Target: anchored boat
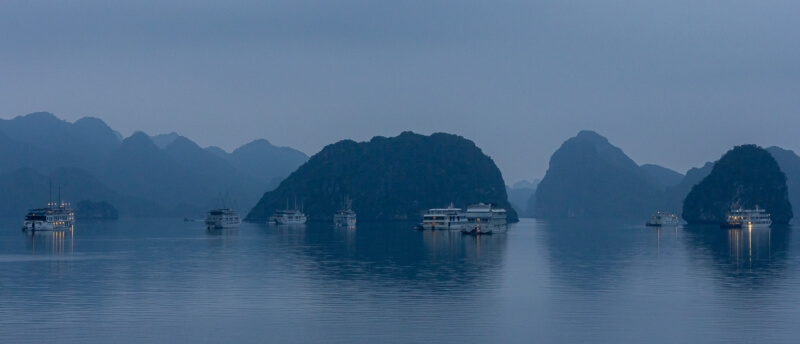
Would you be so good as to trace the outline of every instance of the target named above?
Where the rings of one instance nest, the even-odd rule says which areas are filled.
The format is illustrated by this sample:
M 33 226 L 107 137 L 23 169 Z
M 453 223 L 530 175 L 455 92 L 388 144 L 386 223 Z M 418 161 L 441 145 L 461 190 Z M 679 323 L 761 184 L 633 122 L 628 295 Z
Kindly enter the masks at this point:
M 205 221 L 207 229 L 214 229 L 237 228 L 240 226 L 241 222 L 240 216 L 237 212 L 232 209 L 228 208 L 224 208 L 220 209 L 216 209 L 208 211 L 207 216 Z
M 352 201 L 349 199 L 345 199 L 345 207 L 337 212 L 334 216 L 334 225 L 337 227 L 355 227 L 357 218 L 356 213 L 352 209 Z
M 463 230 L 467 222 L 467 218 L 460 208 L 455 208 L 452 203 L 446 208 L 433 208 L 428 210 L 423 216 L 423 220 L 422 225 L 423 229 L 438 230 L 436 229 L 453 230 Z
M 768 213 L 763 209 L 759 209 L 757 205 L 755 209 L 743 209 L 741 208 L 727 212 L 726 221 L 720 226 L 724 228 L 763 228 L 771 226 L 772 221 L 769 213 Z
M 462 233 L 469 234 L 484 234 L 501 233 L 507 231 L 507 225 L 506 210 L 501 208 L 496 208 L 491 204 L 477 203 L 479 204 L 469 205 L 464 214 L 468 222 L 462 230 Z
M 276 210 L 266 223 L 269 225 L 296 225 L 303 224 L 307 221 L 307 217 L 302 211 L 297 209 L 297 203 L 295 199 L 295 205 L 294 209 L 289 209 L 287 200 L 287 208 L 284 210 Z
M 646 222 L 646 226 L 657 227 L 665 227 L 670 226 L 674 227 L 679 225 L 681 223 L 677 215 L 666 212 L 657 212 Z
M 24 221 L 23 231 L 61 231 L 73 229 L 74 221 L 74 213 L 68 202 L 60 202 L 56 203 L 48 203 L 45 208 L 30 209 L 26 215 Z

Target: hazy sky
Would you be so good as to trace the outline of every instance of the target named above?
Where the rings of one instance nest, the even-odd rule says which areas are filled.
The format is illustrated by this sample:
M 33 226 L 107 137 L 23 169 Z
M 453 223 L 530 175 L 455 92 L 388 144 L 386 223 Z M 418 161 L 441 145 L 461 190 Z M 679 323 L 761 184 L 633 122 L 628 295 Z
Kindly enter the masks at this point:
M 342 139 L 367 140 L 376 135 L 394 136 L 408 129 L 419 133 L 450 132 L 472 140 L 497 162 L 507 182 L 544 177 L 552 152 L 581 129 L 596 130 L 639 163 L 656 163 L 682 172 L 716 158 L 737 144 L 777 145 L 800 152 L 800 1 L 464 1 L 140 1 L 0 1 L 0 118 L 7 118 L 45 110 L 71 122 L 86 116 L 99 117 L 126 136 L 139 129 L 152 135 L 176 131 L 203 146 L 216 145 L 229 151 L 256 138 L 265 138 L 277 145 L 294 147 L 312 156 L 326 145 Z

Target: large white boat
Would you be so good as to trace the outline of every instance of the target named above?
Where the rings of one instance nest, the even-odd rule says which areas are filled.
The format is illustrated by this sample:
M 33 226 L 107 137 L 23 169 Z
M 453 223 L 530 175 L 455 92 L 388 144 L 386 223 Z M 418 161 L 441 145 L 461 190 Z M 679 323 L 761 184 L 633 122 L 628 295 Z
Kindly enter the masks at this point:
M 472 234 L 488 234 L 505 232 L 507 228 L 506 210 L 501 208 L 496 208 L 490 204 L 478 203 L 480 204 L 469 205 L 464 213 L 467 221 L 461 233 Z
M 288 210 L 276 210 L 270 218 L 268 219 L 267 224 L 276 225 L 288 225 L 303 224 L 307 221 L 307 217 L 302 211 L 295 209 L 291 210 L 287 209 Z
M 352 209 L 351 205 L 352 201 L 349 199 L 345 199 L 345 207 L 337 212 L 334 216 L 334 225 L 337 227 L 355 227 L 357 218 L 356 213 Z
M 463 230 L 467 222 L 467 218 L 460 208 L 455 208 L 452 203 L 446 208 L 433 208 L 428 210 L 423 216 L 422 228 L 425 229 L 435 230 L 439 229 L 446 230 Z
M 669 226 L 674 227 L 679 225 L 681 223 L 677 215 L 666 212 L 657 212 L 646 222 L 646 226 L 657 227 L 665 227 Z
M 216 209 L 208 211 L 207 216 L 205 221 L 207 229 L 214 229 L 237 228 L 241 225 L 241 219 L 239 214 L 232 209 L 228 208 L 223 208 L 221 209 Z
M 72 230 L 74 223 L 74 213 L 68 202 L 60 202 L 56 203 L 48 203 L 46 208 L 31 209 L 26 215 L 24 221 L 23 231 L 59 231 Z
M 721 226 L 725 228 L 760 228 L 769 227 L 772 222 L 769 214 L 763 209 L 759 209 L 757 205 L 755 209 L 744 209 L 740 208 L 727 213 L 726 220 Z

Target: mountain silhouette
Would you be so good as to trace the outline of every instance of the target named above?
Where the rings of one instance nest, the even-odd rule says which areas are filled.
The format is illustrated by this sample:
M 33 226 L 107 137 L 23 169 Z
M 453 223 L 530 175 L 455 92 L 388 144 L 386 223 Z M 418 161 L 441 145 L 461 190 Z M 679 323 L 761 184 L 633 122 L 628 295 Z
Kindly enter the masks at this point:
M 238 168 L 263 183 L 268 184 L 275 178 L 283 179 L 308 160 L 308 156 L 301 152 L 292 148 L 275 146 L 265 139 L 259 139 L 246 144 L 233 151 L 229 156 L 229 160 Z
M 792 205 L 794 214 L 800 214 L 800 158 L 796 153 L 791 150 L 787 150 L 773 146 L 765 149 L 774 157 L 781 169 L 785 174 L 787 179 L 786 182 L 788 189 L 789 199 Z
M 26 167 L 0 175 L 0 216 L 9 217 L 21 217 L 28 209 L 44 207 L 48 201 L 57 202 L 60 193 L 62 201 L 70 202 L 74 205 L 83 200 L 103 200 L 115 205 L 121 217 L 160 217 L 169 214 L 163 208 L 143 198 L 124 196 L 113 190 L 95 178 L 87 171 L 75 168 L 60 168 L 47 176 L 30 167 Z
M 772 155 L 764 149 L 755 145 L 742 145 L 735 147 L 723 155 L 715 164 L 710 174 L 692 188 L 683 203 L 682 217 L 689 223 L 722 223 L 726 218 L 726 212 L 737 208 L 752 209 L 758 206 L 771 214 L 772 222 L 785 225 L 793 216 L 792 207 L 789 200 L 786 176 Z
M 283 181 L 277 189 L 266 193 L 248 215 L 246 220 L 264 222 L 275 210 L 285 208 L 287 201 L 291 205 L 297 200 L 311 220 L 330 221 L 335 211 L 339 209 L 343 198 L 349 197 L 360 221 L 419 220 L 426 209 L 445 206 L 451 202 L 460 207 L 479 202 L 493 203 L 507 210 L 509 221 L 517 221 L 517 215 L 508 202 L 504 183 L 499 168 L 473 142 L 456 135 L 438 133 L 428 136 L 405 132 L 396 137 L 376 137 L 368 142 L 341 141 L 327 146 Z
M 645 164 L 640 166 L 642 169 L 653 177 L 662 185 L 668 187 L 672 187 L 676 186 L 681 183 L 685 176 L 675 171 L 658 165 L 652 164 Z
M 549 168 L 536 190 L 534 216 L 538 218 L 644 218 L 659 210 L 666 194 L 666 187 L 638 165 L 618 148 L 610 144 L 607 139 L 592 131 L 580 131 L 578 135 L 566 141 L 562 145 L 551 157 Z
M 112 208 L 117 209 L 120 217 L 187 216 L 202 216 L 209 208 L 221 206 L 221 194 L 228 201 L 225 206 L 238 205 L 242 210 L 251 208 L 266 190 L 274 189 L 284 177 L 308 159 L 303 153 L 289 148 L 274 147 L 265 140 L 257 140 L 241 149 L 241 153 L 229 154 L 213 147 L 203 149 L 190 140 L 175 133 L 151 136 L 138 132 L 123 140 L 119 134 L 98 118 L 86 117 L 72 123 L 59 119 L 51 113 L 41 112 L 0 121 L 0 175 L 5 175 L 27 187 L 40 190 L 65 170 L 81 171 L 82 175 L 92 178 L 74 182 L 71 200 L 110 214 Z M 46 201 L 40 193 L 36 200 L 24 206 L 42 206 Z M 9 184 L 8 193 L 26 192 L 24 188 L 13 187 Z M 18 207 L 12 207 L 8 212 L 19 212 Z M 40 181 L 38 186 L 25 181 Z M 109 190 L 114 192 L 93 192 L 98 190 Z M 74 197 L 89 197 L 80 200 Z

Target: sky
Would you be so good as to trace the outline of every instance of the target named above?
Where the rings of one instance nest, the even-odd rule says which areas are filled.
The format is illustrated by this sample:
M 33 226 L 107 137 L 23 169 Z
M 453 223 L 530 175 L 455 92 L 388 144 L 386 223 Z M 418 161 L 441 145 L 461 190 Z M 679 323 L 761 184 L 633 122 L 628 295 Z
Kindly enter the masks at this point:
M 653 163 L 682 172 L 717 159 L 735 145 L 750 143 L 800 150 L 800 1 L 478 1 L 464 0 L 442 1 L 268 1 L 69 1 L 5 0 L 0 3 L 0 118 L 6 119 L 44 110 L 71 122 L 86 116 L 99 118 L 126 137 L 139 130 L 152 135 L 176 132 L 204 146 L 218 146 L 228 151 L 259 138 L 313 155 L 327 145 L 345 139 L 365 141 L 375 136 L 394 136 L 408 130 L 423 134 L 446 131 L 470 139 L 497 163 L 507 184 L 544 177 L 551 155 L 562 143 L 584 129 L 598 132 L 640 164 Z

